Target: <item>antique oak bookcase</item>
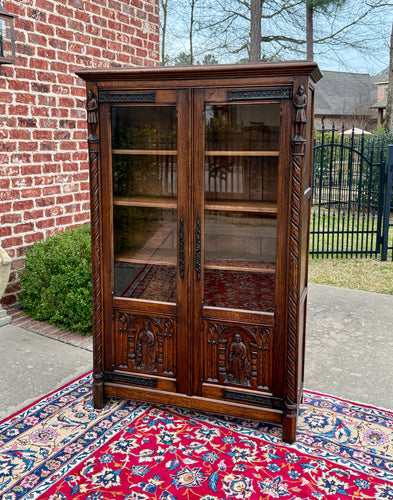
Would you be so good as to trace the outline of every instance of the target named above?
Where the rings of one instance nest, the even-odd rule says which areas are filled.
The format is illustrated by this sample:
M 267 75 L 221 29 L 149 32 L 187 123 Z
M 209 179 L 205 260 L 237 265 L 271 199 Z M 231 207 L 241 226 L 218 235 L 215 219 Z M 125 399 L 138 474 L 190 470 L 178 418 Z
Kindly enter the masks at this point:
M 93 394 L 95 407 L 103 407 L 106 398 L 114 396 L 197 409 L 282 424 L 284 441 L 294 442 L 296 434 L 296 417 L 302 392 L 307 281 L 314 85 L 321 75 L 316 65 L 310 62 L 158 68 L 94 69 L 77 72 L 87 83 L 87 110 L 91 195 L 92 257 L 93 269 L 94 369 Z

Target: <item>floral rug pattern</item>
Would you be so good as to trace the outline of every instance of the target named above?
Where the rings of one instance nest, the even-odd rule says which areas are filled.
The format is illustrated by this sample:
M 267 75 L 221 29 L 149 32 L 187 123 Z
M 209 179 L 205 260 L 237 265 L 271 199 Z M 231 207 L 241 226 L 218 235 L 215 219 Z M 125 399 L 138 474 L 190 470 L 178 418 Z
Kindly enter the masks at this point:
M 249 421 L 121 400 L 110 400 L 103 410 L 95 410 L 91 403 L 91 374 L 88 374 L 0 423 L 0 498 L 7 500 L 46 498 L 51 500 L 80 499 L 96 500 L 117 499 L 133 500 L 162 499 L 170 500 L 285 499 L 393 499 L 393 412 L 350 402 L 329 396 L 306 391 L 299 416 L 297 442 L 292 446 L 281 442 L 281 428 L 255 421 Z
M 215 269 L 206 269 L 204 273 L 204 302 L 206 306 L 248 310 L 260 310 L 268 312 L 274 312 L 275 278 L 275 272 L 266 273 Z M 122 294 L 121 296 L 150 300 L 169 302 L 176 302 L 176 289 L 177 269 L 173 267 L 148 264 L 144 268 Z

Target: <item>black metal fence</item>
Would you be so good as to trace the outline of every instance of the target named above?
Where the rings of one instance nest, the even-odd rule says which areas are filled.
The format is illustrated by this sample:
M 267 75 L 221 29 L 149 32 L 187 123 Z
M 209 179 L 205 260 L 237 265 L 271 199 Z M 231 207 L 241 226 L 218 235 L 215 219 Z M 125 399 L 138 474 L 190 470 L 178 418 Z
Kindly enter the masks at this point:
M 323 257 L 380 257 L 386 261 L 388 251 L 392 249 L 389 233 L 389 220 L 391 212 L 391 173 L 393 161 L 393 145 L 389 159 L 387 159 L 387 146 L 372 135 L 356 135 L 354 128 L 349 136 L 344 133 L 344 127 L 338 132 L 333 128 L 315 132 L 312 189 L 312 204 L 310 236 L 310 255 L 314 258 Z

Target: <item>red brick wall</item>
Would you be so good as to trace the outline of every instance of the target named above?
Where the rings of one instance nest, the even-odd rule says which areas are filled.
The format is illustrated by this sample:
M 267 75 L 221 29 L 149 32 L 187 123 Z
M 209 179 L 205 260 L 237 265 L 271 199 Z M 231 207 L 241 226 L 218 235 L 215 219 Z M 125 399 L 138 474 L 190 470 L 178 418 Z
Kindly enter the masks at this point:
M 130 66 L 139 65 L 157 65 L 159 60 L 158 37 L 158 0 L 5 0 L 1 2 L 5 9 L 18 16 L 15 20 L 16 60 L 15 65 L 0 65 L 0 243 L 13 260 L 10 283 L 2 300 L 2 304 L 12 304 L 18 300 L 19 283 L 15 270 L 23 266 L 24 250 L 36 241 L 63 230 L 89 221 L 89 193 L 86 133 L 85 92 L 84 82 L 75 76 L 75 71 L 84 67 Z

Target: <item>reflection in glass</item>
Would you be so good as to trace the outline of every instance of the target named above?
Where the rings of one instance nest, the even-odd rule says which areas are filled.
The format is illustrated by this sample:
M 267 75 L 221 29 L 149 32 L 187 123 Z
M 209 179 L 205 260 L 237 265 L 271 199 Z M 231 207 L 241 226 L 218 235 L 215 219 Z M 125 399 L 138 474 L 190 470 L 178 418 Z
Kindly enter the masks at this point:
M 226 104 L 224 105 L 207 105 L 205 108 L 205 147 L 206 151 L 277 151 L 279 147 L 280 111 L 280 104 Z
M 241 271 L 236 271 L 221 269 L 206 269 L 205 273 L 204 288 L 204 306 L 221 308 L 253 311 L 274 312 L 275 274 L 270 272 L 268 273 Z
M 176 303 L 176 267 L 159 266 L 152 264 L 138 264 L 119 261 L 116 261 L 114 270 L 115 280 L 115 295 L 121 297 L 163 302 Z
M 177 127 L 176 106 L 140 106 L 135 105 L 133 106 L 116 106 L 112 107 L 112 149 L 145 150 L 177 150 Z
M 235 267 L 259 268 L 264 267 L 270 271 L 274 270 L 274 265 L 276 258 L 276 238 L 277 222 L 275 217 L 269 218 L 257 213 L 246 212 L 208 211 L 205 215 L 205 266 L 220 264 Z
M 113 223 L 115 267 L 114 272 L 114 287 L 116 296 L 137 299 L 166 302 L 176 302 L 177 254 L 177 123 L 176 106 L 138 105 L 112 106 L 112 145 Z
M 122 196 L 135 197 L 158 197 L 173 198 L 177 196 L 177 160 L 175 155 L 129 155 L 113 154 L 113 191 L 114 197 Z
M 205 111 L 205 243 L 204 305 L 210 307 L 269 312 L 274 311 L 277 222 L 277 205 L 280 111 L 280 104 L 227 104 L 223 105 L 207 105 Z
M 116 263 L 115 270 L 115 293 L 119 296 L 149 300 L 166 301 L 174 301 L 176 292 L 176 266 L 177 251 L 176 210 L 155 208 L 120 206 L 114 206 L 114 250 Z
M 234 201 L 239 200 L 277 202 L 277 188 L 278 176 L 277 157 L 219 156 L 209 156 L 205 157 L 205 200 L 211 200 L 218 199 L 223 200 L 225 199 Z
M 208 211 L 205 216 L 205 306 L 250 310 L 261 310 L 271 313 L 274 309 L 276 242 L 276 218 L 263 217 L 259 214 L 240 212 L 221 212 Z

